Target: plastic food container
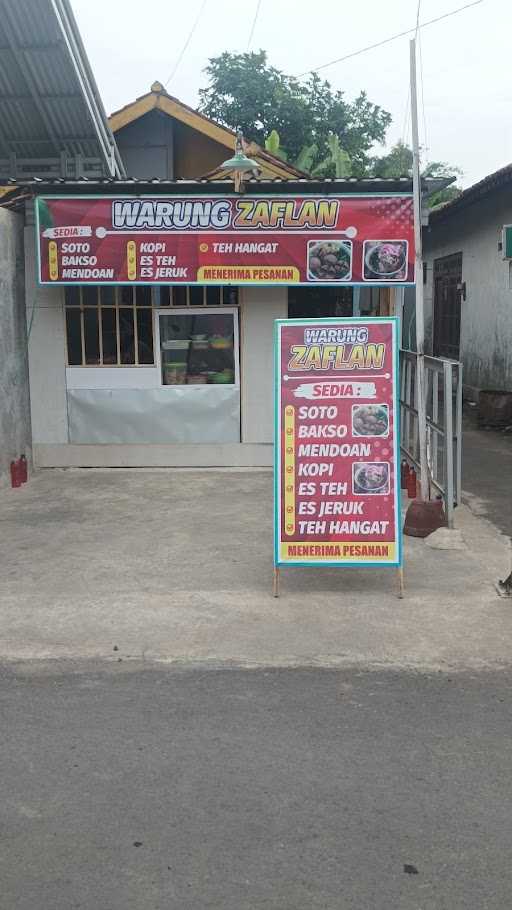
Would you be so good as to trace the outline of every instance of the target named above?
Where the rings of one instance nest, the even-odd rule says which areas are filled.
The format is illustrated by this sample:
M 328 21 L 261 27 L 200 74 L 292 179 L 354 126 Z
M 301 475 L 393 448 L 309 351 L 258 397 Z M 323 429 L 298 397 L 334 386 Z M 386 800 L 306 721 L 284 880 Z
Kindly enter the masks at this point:
M 230 349 L 232 346 L 232 340 L 229 338 L 218 336 L 220 337 L 214 337 L 210 339 L 210 348 L 220 350 L 223 349 Z
M 215 373 L 212 378 L 213 383 L 218 384 L 232 384 L 234 380 L 234 374 L 233 370 L 225 369 L 225 370 Z
M 177 339 L 175 340 L 167 340 L 162 343 L 162 350 L 187 350 L 191 343 L 190 339 Z
M 186 379 L 187 367 L 186 363 L 175 363 L 164 367 L 164 381 L 165 385 L 180 385 L 185 384 Z

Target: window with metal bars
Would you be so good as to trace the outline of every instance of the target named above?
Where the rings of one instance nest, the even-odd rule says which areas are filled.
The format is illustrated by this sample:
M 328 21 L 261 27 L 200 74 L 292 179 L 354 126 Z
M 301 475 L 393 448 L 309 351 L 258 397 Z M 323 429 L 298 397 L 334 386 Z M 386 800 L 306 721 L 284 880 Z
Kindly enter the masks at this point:
M 161 307 L 202 307 L 227 305 L 232 306 L 238 304 L 238 288 L 213 286 L 175 286 L 171 287 L 131 286 L 106 286 L 85 285 L 65 287 L 67 360 L 68 366 L 136 366 L 155 365 L 154 346 L 153 309 Z
M 159 298 L 159 306 L 163 307 L 170 306 L 184 308 L 182 307 L 223 306 L 238 306 L 238 286 L 230 286 L 174 285 L 174 286 L 156 288 L 156 293 Z
M 65 287 L 66 315 L 67 363 L 71 366 L 138 366 L 154 364 L 152 290 L 150 286 L 103 286 L 86 285 Z

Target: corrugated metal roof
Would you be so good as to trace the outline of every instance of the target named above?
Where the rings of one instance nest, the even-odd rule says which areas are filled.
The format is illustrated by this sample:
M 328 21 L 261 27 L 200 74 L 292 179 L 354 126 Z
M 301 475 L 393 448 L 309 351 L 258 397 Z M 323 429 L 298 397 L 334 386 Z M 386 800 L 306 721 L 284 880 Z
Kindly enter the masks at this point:
M 233 180 L 229 178 L 213 181 L 206 177 L 196 178 L 183 178 L 176 180 L 161 177 L 143 178 L 132 177 L 116 178 L 106 176 L 92 179 L 84 177 L 79 179 L 71 178 L 54 178 L 34 177 L 21 181 L 14 177 L 0 179 L 0 185 L 17 184 L 26 186 L 35 185 L 76 187 L 81 186 L 88 187 L 102 185 L 116 186 L 137 185 L 157 185 L 173 187 L 184 185 L 233 185 Z M 340 178 L 312 178 L 304 177 L 292 179 L 275 177 L 261 179 L 255 178 L 245 179 L 243 183 L 255 186 L 281 184 L 285 187 L 297 184 L 303 184 L 319 186 L 326 185 L 340 187 L 375 185 L 397 186 L 402 191 L 412 190 L 412 180 L 408 177 L 393 178 L 372 176 L 360 178 L 356 177 Z M 428 178 L 423 181 L 424 186 L 428 186 L 430 190 L 440 182 L 435 178 Z
M 68 0 L 0 0 L 0 157 L 39 161 L 52 158 L 60 159 L 61 154 L 99 160 L 99 165 L 105 174 L 115 173 L 122 175 L 124 170 L 80 37 Z
M 234 192 L 233 180 L 185 179 L 174 181 L 163 178 L 136 178 L 62 179 L 31 178 L 23 180 L 11 178 L 4 180 L 0 179 L 0 187 L 5 187 L 0 206 L 18 210 L 22 209 L 26 201 L 38 195 L 48 196 L 55 195 L 124 195 L 128 196 L 185 195 L 212 196 L 230 194 Z M 326 196 L 330 195 L 412 193 L 412 181 L 409 177 L 391 178 L 369 177 L 370 178 L 286 179 L 279 178 L 260 180 L 254 179 L 248 180 L 247 192 L 256 195 L 294 195 L 312 194 Z M 424 196 L 437 191 L 450 182 L 443 179 L 423 178 L 422 187 Z
M 508 184 L 512 184 L 512 164 L 509 164 L 487 176 L 475 184 L 463 191 L 461 194 L 451 201 L 443 204 L 431 210 L 429 218 L 429 225 L 438 223 L 455 214 L 468 205 L 474 203 L 487 196 L 494 191 Z
M 90 194 L 106 192 L 114 193 L 149 194 L 155 192 L 172 194 L 197 192 L 198 188 L 211 194 L 233 192 L 233 182 L 230 178 L 213 181 L 205 178 L 172 180 L 165 178 L 97 178 L 93 179 L 33 178 L 23 180 L 14 177 L 0 181 L 0 186 L 16 186 L 22 194 L 28 190 L 35 194 Z M 361 178 L 351 177 L 342 179 L 334 178 L 311 179 L 307 178 L 288 179 L 280 178 L 252 179 L 245 181 L 249 193 L 305 193 L 309 192 L 326 194 L 363 193 L 412 193 L 412 181 L 410 177 L 391 178 L 373 177 Z M 422 188 L 425 196 L 444 187 L 447 183 L 446 179 L 424 178 L 422 182 Z

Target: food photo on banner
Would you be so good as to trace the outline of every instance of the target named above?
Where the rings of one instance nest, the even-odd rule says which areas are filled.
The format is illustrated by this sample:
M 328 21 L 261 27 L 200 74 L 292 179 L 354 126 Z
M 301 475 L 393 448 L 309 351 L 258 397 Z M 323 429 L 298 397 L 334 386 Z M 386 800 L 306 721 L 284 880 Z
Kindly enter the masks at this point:
M 397 318 L 372 319 L 276 320 L 275 331 L 275 565 L 384 565 L 401 567 L 402 562 L 400 507 L 398 368 L 398 335 Z
M 413 202 L 412 195 L 293 196 L 123 197 L 38 197 L 36 205 L 39 268 L 38 279 L 41 284 L 75 283 L 116 284 L 276 284 L 296 285 L 385 284 L 413 285 L 414 275 Z

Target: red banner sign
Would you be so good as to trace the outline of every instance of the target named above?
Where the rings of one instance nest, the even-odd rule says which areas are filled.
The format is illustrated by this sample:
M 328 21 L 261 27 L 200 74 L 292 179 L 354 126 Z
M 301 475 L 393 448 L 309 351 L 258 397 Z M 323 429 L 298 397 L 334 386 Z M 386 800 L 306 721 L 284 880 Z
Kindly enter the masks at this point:
M 276 441 L 275 564 L 401 564 L 397 376 L 397 319 L 285 320 L 276 322 Z
M 414 283 L 413 201 L 411 196 L 240 196 L 232 197 L 78 197 L 70 198 L 50 197 L 37 199 L 37 227 L 39 242 L 39 281 L 44 284 L 125 283 L 160 284 L 312 284 L 335 285 L 399 283 Z

